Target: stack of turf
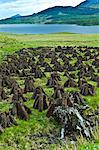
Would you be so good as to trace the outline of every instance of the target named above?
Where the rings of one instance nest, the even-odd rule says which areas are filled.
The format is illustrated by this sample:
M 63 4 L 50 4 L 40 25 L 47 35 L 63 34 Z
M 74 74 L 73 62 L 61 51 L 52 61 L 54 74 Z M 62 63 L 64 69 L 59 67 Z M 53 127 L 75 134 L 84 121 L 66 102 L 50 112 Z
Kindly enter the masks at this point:
M 98 75 L 99 71 L 98 65 L 99 66 L 99 47 L 72 47 L 70 46 L 64 47 L 59 46 L 55 48 L 44 47 L 36 48 L 22 49 L 14 54 L 7 56 L 6 60 L 0 65 L 0 102 L 7 101 L 12 105 L 7 112 L 0 112 L 0 130 L 2 133 L 4 128 L 9 127 L 16 123 L 16 118 L 22 119 L 24 120 L 28 120 L 32 110 L 25 105 L 25 101 L 26 102 L 30 100 L 24 96 L 24 94 L 32 92 L 33 105 L 32 109 L 36 109 L 41 112 L 47 109 L 47 117 L 53 117 L 57 121 L 61 128 L 61 138 L 64 138 L 66 136 L 76 137 L 77 134 L 81 134 L 89 139 L 91 136 L 91 130 L 96 124 L 97 118 L 97 113 L 93 113 L 87 114 L 86 112 L 89 107 L 86 102 L 83 96 L 85 97 L 89 95 L 93 97 L 96 93 L 96 90 L 99 86 L 99 79 Z M 45 87 L 49 89 L 50 87 L 54 92 L 51 96 L 44 92 Z M 68 92 L 65 90 L 74 88 L 76 92 L 72 92 L 72 89 Z M 21 80 L 24 84 L 19 84 Z M 60 79 L 64 77 L 64 81 Z M 94 85 L 92 84 L 93 80 L 95 83 Z

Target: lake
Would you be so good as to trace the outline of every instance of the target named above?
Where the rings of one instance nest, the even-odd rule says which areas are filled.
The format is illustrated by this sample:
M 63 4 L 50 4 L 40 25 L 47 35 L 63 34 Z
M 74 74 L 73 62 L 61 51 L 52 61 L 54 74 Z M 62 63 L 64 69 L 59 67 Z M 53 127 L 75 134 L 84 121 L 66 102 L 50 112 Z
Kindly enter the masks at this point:
M 74 33 L 87 34 L 95 34 L 99 33 L 99 26 L 85 26 L 73 25 L 54 24 L 47 24 L 49 25 L 45 24 L 44 25 L 42 24 L 1 24 L 0 27 L 0 32 L 14 33 L 17 34 L 46 34 L 50 33 L 63 32 L 70 32 Z

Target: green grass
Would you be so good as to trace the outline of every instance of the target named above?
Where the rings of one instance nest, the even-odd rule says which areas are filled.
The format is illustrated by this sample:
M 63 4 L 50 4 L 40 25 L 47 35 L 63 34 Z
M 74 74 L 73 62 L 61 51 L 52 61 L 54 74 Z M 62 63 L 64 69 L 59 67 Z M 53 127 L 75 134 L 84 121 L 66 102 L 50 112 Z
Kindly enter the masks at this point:
M 3 57 L 4 58 L 5 55 L 13 53 L 15 51 L 19 50 L 21 48 L 33 47 L 46 46 L 56 46 L 60 45 L 62 46 L 66 45 L 77 46 L 99 46 L 99 34 L 89 34 L 91 35 L 80 34 L 82 35 L 78 34 L 60 33 L 55 34 L 39 35 L 21 35 L 9 34 L 1 33 L 0 36 L 0 61 Z
M 29 99 L 26 103 L 28 107 L 32 109 L 32 115 L 30 115 L 30 117 L 29 121 L 25 121 L 19 120 L 17 118 L 18 126 L 13 126 L 10 128 L 5 129 L 4 133 L 0 135 L 0 150 L 30 150 L 32 146 L 35 150 L 39 150 L 38 146 L 41 143 L 43 149 L 49 150 L 60 150 L 59 147 L 60 143 L 58 144 L 51 144 L 49 148 L 48 145 L 48 140 L 45 138 L 32 138 L 30 141 L 29 137 L 33 134 L 42 133 L 46 135 L 47 134 L 55 133 L 59 132 L 59 127 L 57 123 L 53 120 L 49 120 L 46 116 L 46 111 L 40 113 L 32 108 L 33 104 L 33 100 L 31 99 L 32 93 L 26 93 L 28 94 L 23 95 Z M 81 34 L 59 33 L 55 34 L 39 35 L 20 35 L 10 34 L 0 33 L 0 61 L 1 63 L 7 54 L 11 54 L 15 52 L 22 48 L 32 47 L 47 46 L 54 47 L 59 45 L 64 46 L 94 46 L 99 46 L 99 34 L 87 35 Z M 99 148 L 99 130 L 98 130 L 94 133 L 95 137 L 94 140 L 90 141 L 85 140 L 83 137 L 78 138 L 78 142 L 77 149 L 80 150 L 98 150 Z M 92 96 L 88 96 L 87 95 L 86 100 L 91 107 L 93 108 L 97 105 L 99 105 L 99 88 L 96 88 L 96 95 Z M 48 94 L 49 98 L 53 93 L 53 89 L 46 86 L 46 81 L 47 81 L 46 77 L 41 79 L 36 79 L 35 86 L 37 85 L 41 85 L 44 89 L 44 91 Z M 4 102 L 0 102 L 0 111 L 6 111 L 9 109 L 10 105 L 9 103 Z M 70 144 L 65 144 L 61 143 L 62 147 L 62 150 L 72 150 L 74 149 L 74 145 Z M 66 78 L 62 76 L 61 75 L 61 79 L 60 83 L 63 85 L 66 80 Z M 19 78 L 15 78 L 17 79 L 19 84 L 22 86 L 24 81 L 23 80 L 19 80 Z M 73 88 L 65 88 L 66 91 L 71 91 L 76 90 Z M 50 73 L 46 73 L 48 79 Z M 75 63 L 72 60 L 71 63 Z M 92 84 L 95 85 L 94 81 Z M 37 144 L 34 143 L 37 142 Z

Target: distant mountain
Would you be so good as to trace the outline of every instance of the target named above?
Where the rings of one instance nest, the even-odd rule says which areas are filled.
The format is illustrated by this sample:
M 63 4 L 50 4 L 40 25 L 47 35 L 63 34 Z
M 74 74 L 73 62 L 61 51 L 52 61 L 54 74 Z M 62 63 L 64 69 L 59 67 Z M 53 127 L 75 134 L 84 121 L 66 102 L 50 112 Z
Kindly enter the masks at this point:
M 15 18 L 22 17 L 20 16 L 22 15 L 18 14 L 13 16 L 10 18 Z
M 86 0 L 86 1 L 75 7 L 69 7 L 71 6 L 66 7 L 58 6 L 50 8 L 49 8 L 38 13 L 27 16 L 23 16 L 17 15 L 10 18 L 5 19 L 1 20 L 0 19 L 0 24 L 20 24 L 24 23 L 37 24 L 35 23 L 44 24 L 70 24 L 87 25 L 99 25 L 99 0 Z
M 83 2 L 79 5 L 77 6 L 81 7 L 92 8 L 98 8 L 99 10 L 99 0 L 87 0 Z

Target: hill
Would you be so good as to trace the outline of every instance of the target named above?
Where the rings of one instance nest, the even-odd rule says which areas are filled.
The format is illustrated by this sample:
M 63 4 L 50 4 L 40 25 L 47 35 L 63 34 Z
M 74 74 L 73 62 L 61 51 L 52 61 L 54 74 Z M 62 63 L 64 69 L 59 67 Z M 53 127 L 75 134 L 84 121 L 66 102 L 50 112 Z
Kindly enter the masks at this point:
M 20 24 L 24 23 L 37 24 L 35 23 L 44 24 L 70 24 L 87 25 L 99 25 L 99 1 L 95 0 L 88 0 L 75 7 L 73 7 L 67 6 L 69 7 L 58 6 L 50 8 L 47 9 L 38 13 L 27 16 L 23 16 L 13 17 L 1 20 L 0 19 L 0 24 Z
M 83 2 L 78 6 L 80 7 L 93 8 L 98 8 L 99 10 L 99 0 L 87 0 Z
M 22 16 L 19 14 L 17 14 L 11 17 L 12 18 L 17 18 Z

